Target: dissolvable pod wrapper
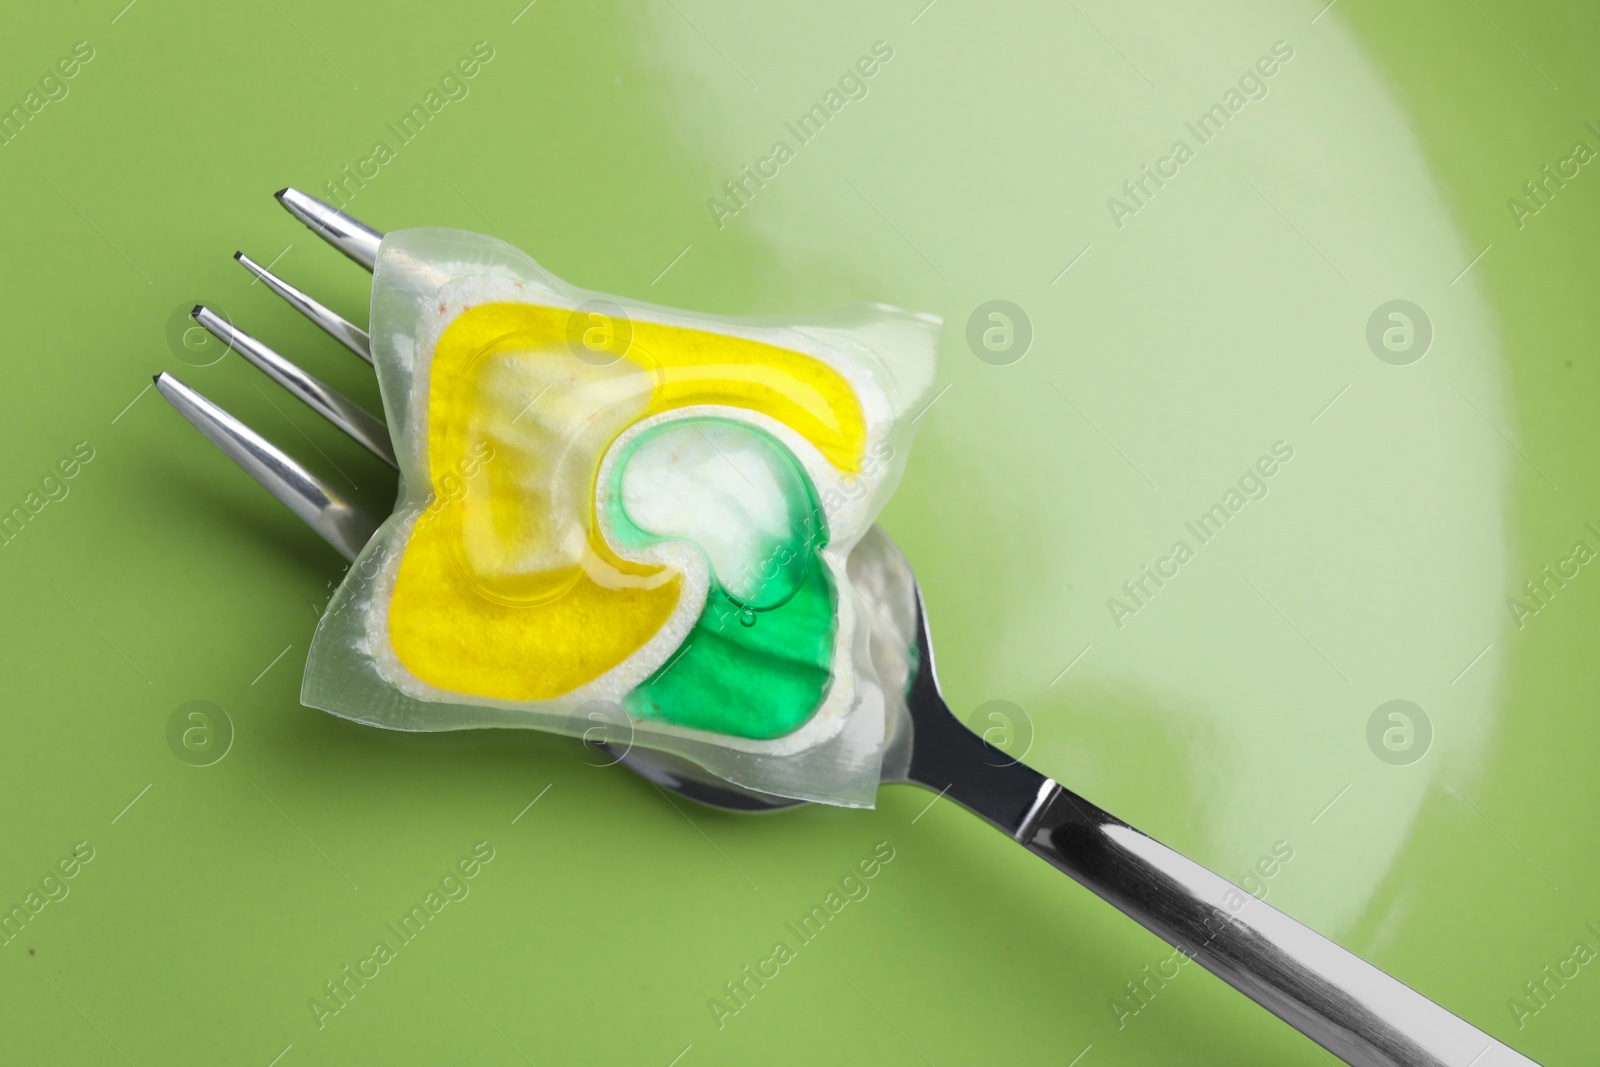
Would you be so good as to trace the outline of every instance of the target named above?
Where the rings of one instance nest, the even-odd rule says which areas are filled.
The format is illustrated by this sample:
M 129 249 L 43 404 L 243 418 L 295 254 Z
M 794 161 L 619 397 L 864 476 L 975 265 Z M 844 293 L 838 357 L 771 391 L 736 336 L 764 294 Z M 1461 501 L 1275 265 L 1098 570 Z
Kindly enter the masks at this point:
M 910 442 L 912 417 L 928 399 L 940 331 L 939 319 L 872 304 L 786 319 L 718 319 L 570 287 L 510 245 L 478 234 L 422 228 L 386 235 L 373 273 L 372 351 L 401 473 L 398 504 L 342 581 L 315 633 L 302 686 L 303 703 L 371 725 L 414 732 L 521 726 L 580 736 L 605 721 L 607 740 L 672 752 L 731 782 L 769 794 L 853 806 L 872 805 L 882 766 L 886 717 L 901 705 L 904 662 L 885 664 L 882 613 L 851 582 L 845 564 L 898 480 Z

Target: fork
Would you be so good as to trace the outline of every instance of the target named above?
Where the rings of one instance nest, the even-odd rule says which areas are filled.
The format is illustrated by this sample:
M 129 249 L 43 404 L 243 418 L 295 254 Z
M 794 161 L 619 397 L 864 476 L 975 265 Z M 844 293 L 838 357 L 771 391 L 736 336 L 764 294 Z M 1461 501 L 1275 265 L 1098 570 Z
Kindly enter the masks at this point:
M 966 808 L 1078 882 L 1327 1050 L 1358 1067 L 1510 1067 L 1534 1063 L 1350 952 L 992 746 L 957 720 L 940 693 L 922 597 L 908 562 L 876 526 L 850 556 L 851 580 L 901 641 L 910 668 L 904 713 L 891 717 L 884 762 L 884 782 L 919 785 Z M 205 396 L 164 372 L 153 379 L 159 392 L 210 440 L 347 559 L 354 560 L 380 524 L 307 469 Z M 202 304 L 192 312 L 196 322 L 389 465 L 397 465 L 385 423 Z M 733 786 L 676 756 L 602 743 L 621 763 L 664 788 L 699 802 L 735 811 L 772 811 L 800 804 Z M 292 188 L 275 193 L 281 205 L 349 258 L 372 271 L 383 235 L 330 205 Z M 372 363 L 369 334 L 241 253 L 234 256 L 249 272 L 356 355 Z
M 380 522 L 357 507 L 336 490 L 228 412 L 167 372 L 154 376 L 155 387 L 181 414 L 258 482 L 351 562 L 376 530 Z M 385 423 L 207 307 L 196 304 L 191 316 L 230 350 L 234 350 L 391 467 L 398 466 Z M 382 235 L 324 202 L 287 187 L 274 194 L 281 204 L 321 237 L 369 271 L 373 269 Z M 240 252 L 236 251 L 234 259 L 286 301 L 360 357 L 371 363 L 369 334 Z

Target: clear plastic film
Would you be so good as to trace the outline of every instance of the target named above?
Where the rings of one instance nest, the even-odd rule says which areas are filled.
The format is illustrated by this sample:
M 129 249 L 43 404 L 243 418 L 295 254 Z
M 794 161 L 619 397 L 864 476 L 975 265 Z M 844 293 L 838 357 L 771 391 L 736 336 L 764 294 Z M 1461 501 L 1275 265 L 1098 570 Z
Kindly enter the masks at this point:
M 423 228 L 386 236 L 374 272 L 371 330 L 375 366 L 402 475 L 397 506 L 349 571 L 317 627 L 301 693 L 304 704 L 383 728 L 420 731 L 519 726 L 581 736 L 603 721 L 607 740 L 674 753 L 737 785 L 782 797 L 870 807 L 881 773 L 887 720 L 902 698 L 903 662 L 885 662 L 882 615 L 853 584 L 846 563 L 900 478 L 915 414 L 930 392 L 940 320 L 875 304 L 786 319 L 734 319 L 693 314 L 574 288 L 504 242 L 459 231 Z

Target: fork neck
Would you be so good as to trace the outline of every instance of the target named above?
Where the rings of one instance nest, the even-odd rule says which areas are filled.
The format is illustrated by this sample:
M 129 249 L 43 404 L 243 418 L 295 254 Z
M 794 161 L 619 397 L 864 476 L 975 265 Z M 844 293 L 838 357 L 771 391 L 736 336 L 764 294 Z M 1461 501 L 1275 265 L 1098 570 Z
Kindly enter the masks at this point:
M 953 800 L 1020 842 L 1025 838 L 1046 802 L 1060 788 L 1055 782 L 988 743 L 957 719 L 939 692 L 927 627 L 919 597 L 918 657 L 907 699 L 912 724 L 911 751 L 905 779 Z
M 907 780 L 953 800 L 1020 842 L 1026 836 L 1048 799 L 1060 788 L 1055 782 L 989 744 L 962 724 L 935 693 L 936 706 L 913 712 L 914 732 Z

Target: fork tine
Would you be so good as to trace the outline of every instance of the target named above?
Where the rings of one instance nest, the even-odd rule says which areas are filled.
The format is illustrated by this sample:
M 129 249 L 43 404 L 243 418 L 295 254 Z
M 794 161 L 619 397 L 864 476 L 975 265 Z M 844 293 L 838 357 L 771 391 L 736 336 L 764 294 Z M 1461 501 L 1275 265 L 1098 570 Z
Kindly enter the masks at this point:
M 293 188 L 284 188 L 274 194 L 284 208 L 344 254 L 370 271 L 374 268 L 379 245 L 383 234 L 321 200 Z
M 372 360 L 369 334 L 342 317 L 301 290 L 278 277 L 252 260 L 241 251 L 234 254 L 236 260 L 265 285 L 333 337 L 370 364 Z
M 271 494 L 348 559 L 353 561 L 378 527 L 377 521 L 341 497 L 334 489 L 219 406 L 166 372 L 153 377 L 156 388 L 183 416 Z
M 398 466 L 386 425 L 341 394 L 321 382 L 258 340 L 239 330 L 205 306 L 197 304 L 191 313 L 196 322 L 230 348 L 235 350 L 344 432 L 392 467 Z

